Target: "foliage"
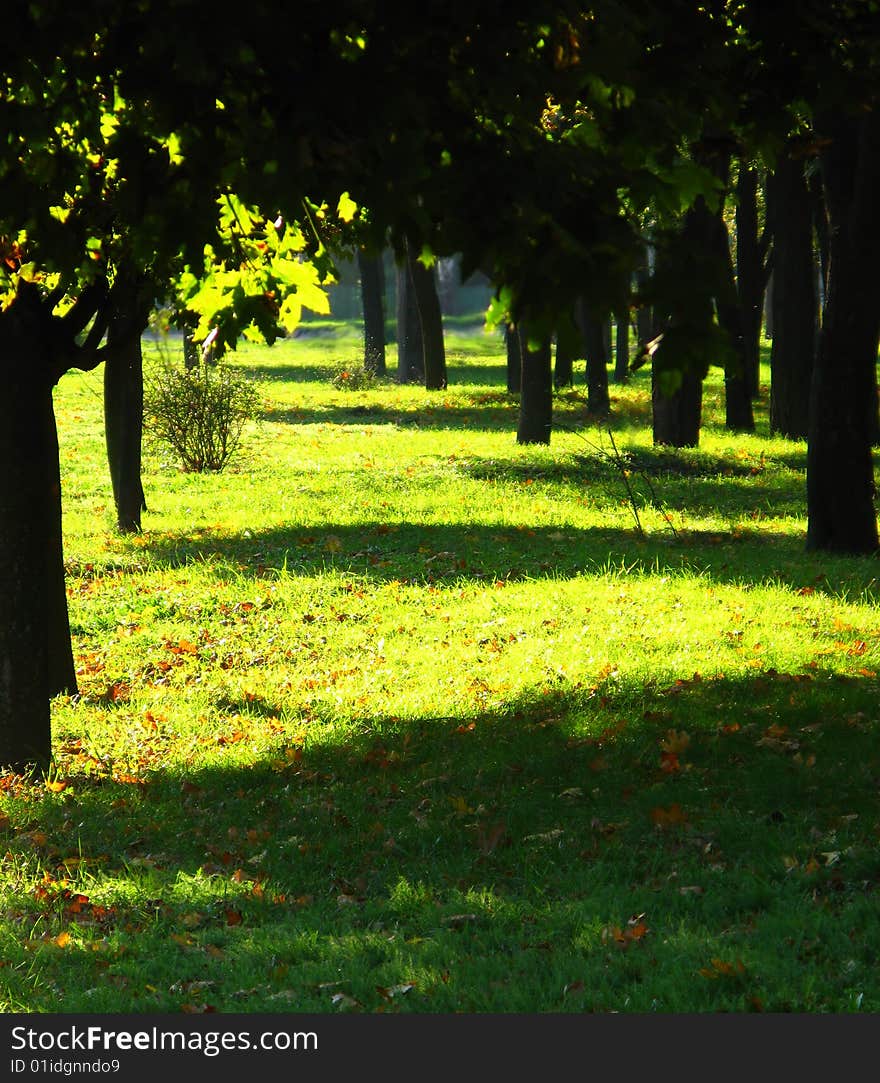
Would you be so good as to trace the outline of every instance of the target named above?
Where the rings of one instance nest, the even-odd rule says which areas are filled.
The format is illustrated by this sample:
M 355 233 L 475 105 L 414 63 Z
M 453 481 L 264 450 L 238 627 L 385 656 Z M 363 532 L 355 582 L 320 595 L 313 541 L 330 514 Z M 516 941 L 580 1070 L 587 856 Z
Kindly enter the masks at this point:
M 379 382 L 376 375 L 364 366 L 362 362 L 353 362 L 349 363 L 339 363 L 336 367 L 330 382 L 336 389 L 346 391 L 357 391 L 374 388 Z
M 245 425 L 258 416 L 261 399 L 253 380 L 237 376 L 225 363 L 202 359 L 192 368 L 174 365 L 166 355 L 146 374 L 144 390 L 145 431 L 150 438 L 171 448 L 186 472 L 221 471 L 239 448 Z

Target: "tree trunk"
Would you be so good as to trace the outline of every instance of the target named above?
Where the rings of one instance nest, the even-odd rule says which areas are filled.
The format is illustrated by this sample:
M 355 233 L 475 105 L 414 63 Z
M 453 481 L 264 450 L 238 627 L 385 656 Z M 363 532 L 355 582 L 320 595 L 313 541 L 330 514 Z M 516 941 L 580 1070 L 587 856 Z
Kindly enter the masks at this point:
M 715 305 L 719 324 L 726 333 L 731 349 L 725 363 L 725 427 L 731 431 L 752 432 L 755 428 L 749 380 L 749 361 L 743 326 L 743 310 L 737 288 L 727 225 L 721 207 L 709 223 L 715 257 L 718 262 L 718 284 L 716 288 Z
M 407 242 L 407 256 L 420 322 L 423 351 L 423 367 L 426 390 L 441 390 L 447 388 L 447 375 L 442 317 L 433 269 L 428 268 L 418 259 L 411 246 Z
M 505 324 L 506 373 L 507 392 L 517 394 L 521 391 L 522 369 L 522 357 L 519 336 L 515 328 L 509 324 Z
M 0 767 L 23 772 L 33 765 L 45 769 L 51 758 L 49 699 L 52 693 L 49 660 L 51 638 L 53 654 L 61 637 L 50 630 L 50 611 L 67 613 L 55 526 L 60 516 L 60 487 L 55 483 L 57 460 L 52 462 L 51 428 L 54 424 L 48 368 L 33 330 L 20 321 L 17 301 L 0 318 L 0 378 L 4 390 L 0 398 L 0 626 Z M 50 590 L 55 596 L 50 606 Z
M 596 317 L 589 309 L 586 303 L 582 300 L 578 302 L 578 320 L 583 334 L 586 357 L 586 371 L 588 411 L 598 418 L 608 417 L 610 411 L 610 401 L 608 379 L 608 353 L 606 347 L 605 320 Z
M 396 279 L 397 367 L 397 378 L 400 383 L 421 382 L 424 378 L 422 337 L 417 305 L 408 260 L 403 260 L 397 267 Z
M 878 535 L 871 445 L 877 422 L 876 369 L 880 322 L 880 293 L 876 271 L 876 254 L 880 247 L 880 113 L 875 110 L 853 117 L 839 111 L 818 118 L 817 131 L 829 141 L 819 151 L 830 226 L 828 291 L 811 389 L 807 467 L 808 549 L 858 554 L 877 552 Z
M 614 379 L 616 383 L 627 383 L 630 377 L 629 360 L 629 348 L 630 324 L 628 312 L 621 312 L 616 319 Z
M 362 248 L 357 249 L 357 258 L 360 277 L 364 330 L 364 366 L 367 371 L 378 376 L 384 376 L 386 372 L 383 269 L 381 256 L 369 256 Z
M 760 334 L 762 322 L 762 304 L 764 289 L 764 262 L 759 236 L 758 209 L 758 173 L 744 161 L 740 161 L 736 187 L 736 286 L 741 313 L 746 387 L 751 398 L 757 396 L 759 389 L 760 365 Z
M 141 463 L 143 416 L 143 377 L 140 321 L 128 311 L 118 313 L 110 322 L 107 340 L 108 354 L 104 369 L 104 408 L 106 449 L 119 530 L 127 534 L 141 531 L 141 513 L 146 507 L 141 475 Z
M 684 372 L 680 388 L 671 395 L 664 394 L 656 373 L 652 368 L 652 392 L 653 444 L 658 445 L 667 445 L 679 448 L 698 446 L 701 426 L 702 378 L 692 373 Z
M 552 351 L 549 337 L 541 341 L 535 349 L 530 349 L 526 329 L 520 324 L 519 335 L 522 365 L 519 423 L 516 440 L 520 444 L 549 444 L 552 425 Z
M 817 309 L 815 268 L 813 250 L 813 203 L 805 177 L 803 160 L 781 157 L 769 182 L 774 232 L 773 336 L 771 355 L 770 431 L 792 439 L 806 439 L 808 434 L 810 386 L 816 349 Z

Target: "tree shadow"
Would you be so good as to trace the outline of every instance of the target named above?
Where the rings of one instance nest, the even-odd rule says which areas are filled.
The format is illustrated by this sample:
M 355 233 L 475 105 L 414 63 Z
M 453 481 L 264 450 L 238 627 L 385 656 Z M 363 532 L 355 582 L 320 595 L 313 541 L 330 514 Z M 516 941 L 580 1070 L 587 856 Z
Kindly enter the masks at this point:
M 653 995 L 657 974 L 695 939 L 733 937 L 731 950 L 744 952 L 768 1010 L 812 1010 L 827 1002 L 791 976 L 777 977 L 767 949 L 795 958 L 805 930 L 801 897 L 811 893 L 828 911 L 853 905 L 847 928 L 860 927 L 861 899 L 880 888 L 880 865 L 870 837 L 877 780 L 876 680 L 768 672 L 741 678 L 691 675 L 663 686 L 608 675 L 591 686 L 537 686 L 516 700 L 484 710 L 479 704 L 443 717 L 377 718 L 341 730 L 330 718 L 294 722 L 248 764 L 157 766 L 141 780 L 88 774 L 73 753 L 66 762 L 67 795 L 33 794 L 28 823 L 5 832 L 11 859 L 40 860 L 42 894 L 23 876 L 3 905 L 51 934 L 70 927 L 101 948 L 65 954 L 51 939 L 36 957 L 32 947 L 7 945 L 11 981 L 29 967 L 66 976 L 64 1010 L 108 1010 L 119 990 L 147 1010 L 176 1010 L 195 1001 L 217 1011 L 254 1010 L 334 1010 L 339 990 L 362 1010 L 489 1011 L 503 993 L 506 1010 L 606 1010 L 620 1005 L 623 992 L 603 977 L 622 948 L 601 935 L 635 913 L 659 930 L 627 964 L 624 991 L 637 999 L 640 982 Z M 520 954 L 552 979 L 518 992 L 491 988 L 492 958 L 499 951 L 500 978 Z M 699 982 L 682 994 L 693 1008 L 746 1010 L 739 986 Z M 387 988 L 416 971 L 418 991 L 404 1004 L 387 996 Z M 597 986 L 572 1002 L 561 990 L 583 970 Z M 749 948 L 754 930 L 765 921 L 777 932 Z M 78 823 L 79 848 L 70 841 L 71 819 Z M 231 736 L 220 728 L 214 748 Z
M 876 559 L 863 557 L 829 559 L 827 555 L 804 553 L 802 537 L 766 529 L 723 531 L 661 528 L 642 535 L 635 529 L 544 526 L 529 528 L 476 524 L 431 524 L 377 521 L 369 523 L 331 523 L 282 526 L 223 536 L 213 529 L 143 536 L 141 549 L 150 559 L 169 566 L 216 561 L 233 567 L 238 574 L 260 578 L 274 574 L 313 576 L 329 569 L 379 582 L 396 580 L 429 583 L 491 582 L 564 577 L 586 574 L 698 575 L 711 582 L 740 585 L 773 582 L 798 590 L 835 596 L 861 592 L 870 602 L 880 598 Z

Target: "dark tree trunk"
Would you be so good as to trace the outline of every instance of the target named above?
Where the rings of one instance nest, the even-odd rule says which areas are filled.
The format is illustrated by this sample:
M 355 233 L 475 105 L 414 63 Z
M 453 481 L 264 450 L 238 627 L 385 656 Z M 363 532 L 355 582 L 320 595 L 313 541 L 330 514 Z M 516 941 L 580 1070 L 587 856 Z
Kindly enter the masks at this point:
M 507 389 L 509 393 L 519 393 L 521 389 L 522 371 L 522 357 L 519 336 L 515 328 L 509 324 L 505 324 L 506 373 Z
M 880 247 L 880 112 L 874 110 L 854 117 L 839 112 L 818 118 L 817 133 L 829 140 L 819 153 L 829 218 L 829 281 L 823 322 L 812 380 L 807 463 L 808 549 L 857 554 L 873 553 L 879 548 L 871 445 L 877 424 L 876 370 L 880 320 L 880 289 L 876 273 L 876 254 Z
M 764 256 L 759 235 L 758 200 L 758 172 L 741 160 L 736 185 L 736 288 L 740 304 L 746 386 L 750 396 L 755 397 L 759 390 L 760 364 L 760 334 L 762 323 L 762 308 L 765 280 Z
M 750 389 L 748 368 L 749 362 L 743 327 L 743 311 L 737 289 L 729 236 L 721 208 L 709 223 L 715 257 L 718 262 L 718 284 L 716 290 L 715 304 L 719 324 L 727 335 L 731 349 L 725 363 L 725 425 L 731 431 L 753 432 L 755 427 Z
M 629 349 L 630 327 L 629 315 L 626 311 L 618 315 L 616 319 L 614 379 L 616 383 L 627 383 L 630 377 L 629 360 Z
M 397 265 L 396 281 L 397 367 L 397 378 L 400 383 L 421 382 L 424 378 L 422 337 L 417 304 L 408 262 L 406 259 Z
M 420 322 L 423 351 L 423 367 L 426 390 L 441 390 L 447 388 L 447 374 L 442 316 L 434 273 L 418 259 L 411 246 L 407 243 L 407 256 Z
M 378 376 L 384 376 L 386 372 L 384 299 L 384 276 L 381 256 L 369 256 L 363 249 L 358 248 L 357 257 L 360 279 L 364 328 L 364 366 L 367 371 Z
M 671 395 L 664 394 L 655 372 L 652 368 L 652 392 L 653 444 L 658 445 L 668 445 L 679 448 L 698 446 L 701 426 L 702 378 L 690 372 L 683 373 L 681 387 Z
M 135 312 L 122 308 L 111 320 L 108 330 L 108 354 L 104 369 L 104 408 L 106 449 L 119 530 L 126 533 L 140 532 L 141 528 L 141 513 L 146 507 L 141 475 L 141 462 L 143 419 L 143 378 L 141 337 L 142 325 Z
M 61 666 L 50 681 L 50 645 L 54 654 L 62 633 L 50 632 L 50 612 L 67 612 L 55 525 L 60 516 L 60 488 L 56 483 L 57 460 L 53 464 L 51 383 L 45 358 L 41 357 L 39 339 L 16 310 L 21 307 L 17 301 L 0 319 L 0 378 L 3 388 L 0 403 L 0 615 L 0 767 L 24 772 L 32 764 L 45 769 L 51 758 L 49 699 L 67 666 Z M 56 595 L 50 605 L 49 591 Z
M 599 418 L 607 417 L 610 412 L 610 401 L 608 379 L 608 353 L 606 348 L 605 319 L 597 318 L 582 299 L 578 304 L 577 316 L 583 335 L 586 358 L 587 403 L 589 412 Z
M 802 160 L 781 157 L 769 182 L 774 234 L 773 336 L 771 355 L 770 431 L 792 439 L 806 439 L 808 434 L 810 386 L 816 349 L 817 309 L 815 266 L 813 254 L 813 207 Z
M 549 444 L 552 426 L 552 351 L 549 337 L 541 341 L 535 349 L 530 349 L 526 329 L 520 325 L 519 333 L 522 367 L 519 422 L 516 441 L 520 444 Z

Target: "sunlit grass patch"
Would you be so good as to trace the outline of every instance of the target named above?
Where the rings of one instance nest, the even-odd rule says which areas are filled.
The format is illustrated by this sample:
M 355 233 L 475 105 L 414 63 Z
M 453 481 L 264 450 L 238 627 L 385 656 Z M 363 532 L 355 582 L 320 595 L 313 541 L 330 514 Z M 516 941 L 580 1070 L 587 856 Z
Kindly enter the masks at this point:
M 678 453 L 651 447 L 647 377 L 614 388 L 610 430 L 589 420 L 579 388 L 556 396 L 557 429 L 547 449 L 515 445 L 517 401 L 505 391 L 501 342 L 475 333 L 450 338 L 450 388 L 435 394 L 388 380 L 353 392 L 332 387 L 333 366 L 359 354 L 355 332 L 297 337 L 269 351 L 248 347 L 233 363 L 259 374 L 264 416 L 246 432 L 240 458 L 221 473 L 188 476 L 153 448 L 144 460 L 148 509 L 139 536 L 116 533 L 102 443 L 100 376 L 66 375 L 58 389 L 69 602 L 80 695 L 53 703 L 56 766 L 47 784 L 0 779 L 2 1003 L 7 1011 L 878 1011 L 876 957 L 878 676 L 880 661 L 876 561 L 804 553 L 804 446 L 767 436 L 765 395 L 757 404 L 758 434 L 732 437 L 720 424 L 720 380 L 710 378 L 702 447 Z

